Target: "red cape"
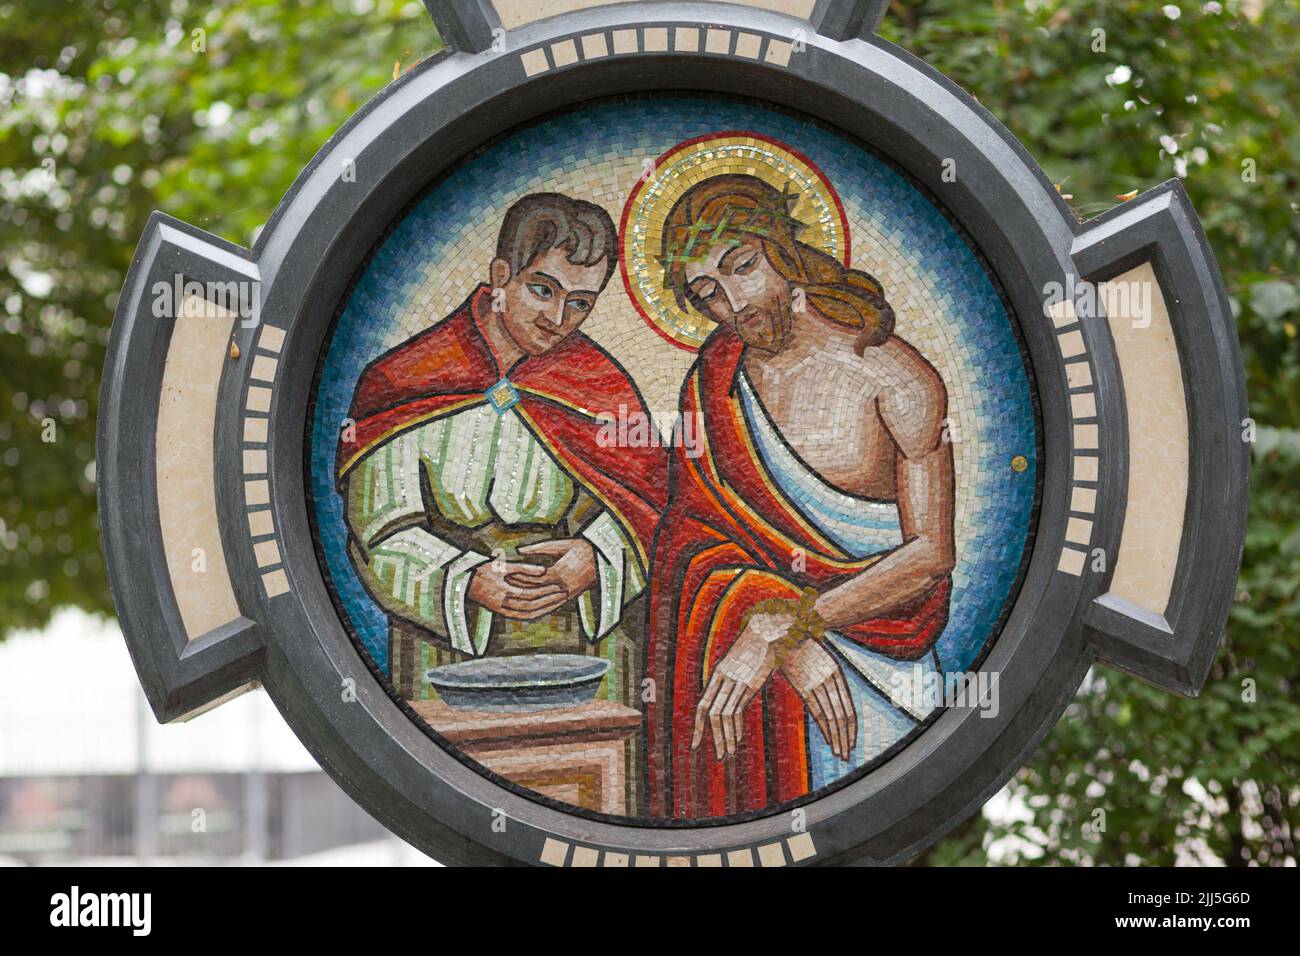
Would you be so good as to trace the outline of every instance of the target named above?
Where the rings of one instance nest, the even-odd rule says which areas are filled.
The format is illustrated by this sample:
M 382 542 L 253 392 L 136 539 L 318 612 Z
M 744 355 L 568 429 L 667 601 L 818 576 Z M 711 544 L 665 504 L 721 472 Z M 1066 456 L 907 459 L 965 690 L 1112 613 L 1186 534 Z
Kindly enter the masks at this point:
M 626 372 L 586 336 L 575 332 L 543 355 L 527 357 L 508 370 L 502 369 L 480 326 L 490 312 L 490 288 L 483 284 L 447 319 L 374 360 L 361 375 L 349 416 L 356 422 L 354 441 L 340 440 L 336 467 L 340 481 L 361 458 L 396 435 L 437 418 L 487 402 L 487 391 L 506 377 L 520 396 L 515 408 L 534 435 L 570 475 L 612 511 L 637 542 L 644 570 L 656 525 L 666 499 L 667 457 L 663 447 L 620 447 L 598 441 L 604 417 L 649 413 Z
M 745 611 L 768 598 L 796 599 L 805 586 L 827 591 L 881 559 L 881 554 L 857 560 L 820 534 L 775 484 L 754 448 L 734 384 L 744 343 L 722 326 L 706 342 L 683 387 L 681 407 L 704 436 L 704 452 L 693 459 L 679 442 L 672 453 L 670 502 L 661 522 L 652 564 L 648 674 L 657 692 L 648 705 L 649 804 L 652 815 L 693 820 L 759 810 L 806 795 L 810 786 L 804 703 L 778 670 L 744 714 L 744 735 L 736 758 L 718 761 L 707 738 L 695 752 L 690 749 L 695 713 L 709 674 L 738 636 Z M 947 577 L 916 600 L 881 617 L 861 622 L 838 632 L 872 650 L 903 659 L 918 659 L 938 640 L 947 619 L 950 584 Z

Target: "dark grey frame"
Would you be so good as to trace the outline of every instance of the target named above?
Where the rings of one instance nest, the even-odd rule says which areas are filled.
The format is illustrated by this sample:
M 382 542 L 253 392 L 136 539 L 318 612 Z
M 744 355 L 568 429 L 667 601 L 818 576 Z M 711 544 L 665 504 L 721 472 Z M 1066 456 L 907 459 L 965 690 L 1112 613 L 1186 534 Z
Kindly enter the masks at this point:
M 481 143 L 537 116 L 601 93 L 696 90 L 756 97 L 812 115 L 883 151 L 941 199 L 988 259 L 1020 319 L 1039 388 L 1044 434 L 1041 512 L 1033 556 L 1016 604 L 982 667 L 1000 673 L 1001 715 L 985 720 L 974 710 L 946 710 L 910 747 L 863 778 L 802 808 L 818 852 L 812 862 L 898 863 L 915 854 L 975 810 L 1033 753 L 1097 658 L 1184 694 L 1202 685 L 1224 627 L 1244 541 L 1248 455 L 1238 431 L 1246 410 L 1240 354 L 1221 278 L 1185 193 L 1176 180 L 1082 226 L 1021 145 L 975 100 L 914 57 L 871 35 L 884 3 L 819 0 L 813 18 L 831 37 L 783 15 L 728 4 L 660 2 L 620 4 L 542 21 L 509 33 L 506 52 L 491 52 L 492 11 L 485 0 L 428 0 L 445 37 L 479 54 L 445 51 L 399 78 L 347 122 L 302 173 L 251 251 L 237 248 L 162 215 L 150 219 L 114 320 L 101 400 L 98 459 L 102 534 L 120 618 L 149 700 L 162 721 L 190 713 L 243 685 L 259 680 L 308 749 L 356 801 L 404 838 L 447 863 L 536 863 L 546 838 L 625 853 L 693 855 L 763 845 L 792 835 L 785 814 L 734 824 L 678 829 L 613 825 L 557 811 L 497 785 L 441 749 L 401 712 L 363 663 L 333 609 L 311 541 L 302 468 L 306 414 L 318 350 L 351 275 L 396 214 L 436 176 Z M 1046 283 L 1113 275 L 1151 258 L 1167 295 L 1185 370 L 1194 458 L 1183 548 L 1169 613 L 1159 622 L 1105 598 L 1110 573 L 1075 577 L 1057 571 L 1069 506 L 1071 432 L 1066 382 L 1051 323 L 1039 317 Z M 288 328 L 273 400 L 269 450 L 272 502 L 292 593 L 267 601 L 245 535 L 237 426 L 248 363 L 230 362 L 225 373 L 215 428 L 219 522 L 237 600 L 247 617 L 185 646 L 165 567 L 152 478 L 157 401 L 169 326 L 150 316 L 145 295 L 155 278 L 176 272 L 201 280 L 258 277 L 262 290 L 261 321 Z M 525 77 L 518 51 L 599 31 L 650 25 L 708 25 L 787 39 L 802 30 L 806 47 L 784 67 L 701 52 L 609 56 Z M 1093 543 L 1116 555 L 1123 516 L 1125 427 L 1122 387 L 1105 320 L 1085 317 L 1082 325 L 1097 382 L 1102 463 Z M 236 342 L 249 355 L 257 328 L 238 328 Z M 339 179 L 342 158 L 355 160 L 356 182 Z M 941 181 L 943 159 L 956 160 L 957 182 Z M 339 692 L 348 677 L 356 683 L 355 702 Z M 495 810 L 508 818 L 504 833 L 491 828 Z

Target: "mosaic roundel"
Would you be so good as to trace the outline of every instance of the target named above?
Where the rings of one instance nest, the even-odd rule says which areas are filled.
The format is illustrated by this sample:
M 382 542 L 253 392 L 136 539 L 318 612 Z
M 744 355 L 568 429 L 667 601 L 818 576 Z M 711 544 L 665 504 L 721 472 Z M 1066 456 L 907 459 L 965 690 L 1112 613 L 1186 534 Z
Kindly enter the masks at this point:
M 340 615 L 360 652 L 408 715 L 445 748 L 498 782 L 572 812 L 673 826 L 743 818 L 797 805 L 859 777 L 906 747 L 946 707 L 997 708 L 996 679 L 978 669 L 1015 596 L 1034 531 L 1040 443 L 1034 392 L 1013 319 L 981 257 L 936 203 L 887 161 L 831 129 L 755 102 L 676 95 L 599 102 L 537 122 L 480 150 L 439 181 L 395 222 L 354 280 L 320 358 L 310 424 L 308 474 L 317 550 Z

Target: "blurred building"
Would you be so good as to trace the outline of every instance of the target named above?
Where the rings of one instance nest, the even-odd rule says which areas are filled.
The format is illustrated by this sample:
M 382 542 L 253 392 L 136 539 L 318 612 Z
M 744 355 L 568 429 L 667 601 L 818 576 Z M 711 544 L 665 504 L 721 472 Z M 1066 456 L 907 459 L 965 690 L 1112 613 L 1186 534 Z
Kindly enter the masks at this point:
M 117 625 L 74 611 L 60 613 L 44 633 L 17 633 L 0 645 L 0 862 L 12 864 L 93 863 L 251 863 L 278 862 L 399 865 L 432 862 L 392 835 L 352 802 L 321 770 L 293 735 L 263 691 L 255 690 L 182 724 L 158 726 L 146 704 Z

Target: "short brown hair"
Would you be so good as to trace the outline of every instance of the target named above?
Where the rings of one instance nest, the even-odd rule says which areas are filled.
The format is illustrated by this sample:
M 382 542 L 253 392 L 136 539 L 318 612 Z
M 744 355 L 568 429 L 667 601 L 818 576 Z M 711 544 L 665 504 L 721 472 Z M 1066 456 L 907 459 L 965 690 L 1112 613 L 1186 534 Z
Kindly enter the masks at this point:
M 496 256 L 508 262 L 512 275 L 517 275 L 535 261 L 538 256 L 554 248 L 565 248 L 569 262 L 584 266 L 594 266 L 604 258 L 607 266 L 601 288 L 608 282 L 617 262 L 618 253 L 617 234 L 609 214 L 601 206 L 557 193 L 532 193 L 518 200 L 506 212 L 498 237 Z

